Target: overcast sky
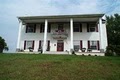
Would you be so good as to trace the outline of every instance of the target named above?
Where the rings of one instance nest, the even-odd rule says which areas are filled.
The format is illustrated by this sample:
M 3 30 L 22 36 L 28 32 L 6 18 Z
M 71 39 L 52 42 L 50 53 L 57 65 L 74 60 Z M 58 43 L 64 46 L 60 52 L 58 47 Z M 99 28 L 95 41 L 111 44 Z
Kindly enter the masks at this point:
M 120 0 L 0 0 L 0 36 L 2 36 L 6 41 L 9 47 L 9 52 L 15 52 L 16 47 L 17 43 L 18 29 L 19 24 L 17 18 L 17 16 L 34 16 L 51 15 L 58 15 L 65 14 L 63 15 L 72 14 L 88 14 L 105 13 L 107 15 L 113 15 L 115 13 L 119 13 L 120 15 Z

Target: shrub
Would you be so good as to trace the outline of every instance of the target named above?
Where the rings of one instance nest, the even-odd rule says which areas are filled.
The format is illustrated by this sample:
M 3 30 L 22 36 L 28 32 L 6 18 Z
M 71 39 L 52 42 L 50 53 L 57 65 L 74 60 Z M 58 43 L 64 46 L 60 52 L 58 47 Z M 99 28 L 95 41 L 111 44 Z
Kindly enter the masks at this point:
M 120 56 L 120 45 L 111 45 L 107 46 L 105 54 L 105 56 L 116 56 L 114 55 Z

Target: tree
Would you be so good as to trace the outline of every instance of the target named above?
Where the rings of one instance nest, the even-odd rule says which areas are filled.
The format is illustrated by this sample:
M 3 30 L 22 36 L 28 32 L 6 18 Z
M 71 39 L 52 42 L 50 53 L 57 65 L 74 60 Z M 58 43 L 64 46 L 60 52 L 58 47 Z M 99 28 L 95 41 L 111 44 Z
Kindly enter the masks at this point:
M 114 52 L 118 55 L 120 55 L 120 15 L 119 14 L 115 14 L 112 16 L 112 15 L 110 16 L 106 16 L 107 21 L 107 25 L 105 26 L 107 26 L 107 30 L 108 42 L 108 47 L 113 47 L 111 48 L 107 48 L 109 49 L 113 49 L 111 50 L 113 54 Z
M 0 53 L 2 53 L 4 49 L 7 50 L 9 50 L 6 43 L 4 39 L 0 36 Z

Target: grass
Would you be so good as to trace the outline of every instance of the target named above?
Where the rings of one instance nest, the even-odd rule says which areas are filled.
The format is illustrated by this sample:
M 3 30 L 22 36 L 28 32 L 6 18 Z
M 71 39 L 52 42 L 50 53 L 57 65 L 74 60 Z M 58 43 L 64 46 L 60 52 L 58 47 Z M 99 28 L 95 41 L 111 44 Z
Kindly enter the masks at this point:
M 86 56 L 65 55 L 51 55 L 43 54 L 45 55 L 39 54 L 0 54 L 0 80 L 120 80 L 120 57 L 110 57 Z

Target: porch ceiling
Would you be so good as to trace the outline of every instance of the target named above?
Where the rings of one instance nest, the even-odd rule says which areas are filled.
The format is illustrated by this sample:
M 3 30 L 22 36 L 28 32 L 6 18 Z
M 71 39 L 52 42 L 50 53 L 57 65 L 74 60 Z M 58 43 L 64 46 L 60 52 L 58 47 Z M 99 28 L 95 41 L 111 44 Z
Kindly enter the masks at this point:
M 98 21 L 99 18 L 104 16 L 104 14 L 90 14 L 88 15 L 62 15 L 56 16 L 58 15 L 54 16 L 33 16 L 23 17 L 19 17 L 17 18 L 21 20 L 25 23 L 35 23 L 44 22 L 46 18 L 48 21 L 49 22 L 70 22 L 70 18 L 73 18 L 73 21 L 76 22 L 94 22 Z

